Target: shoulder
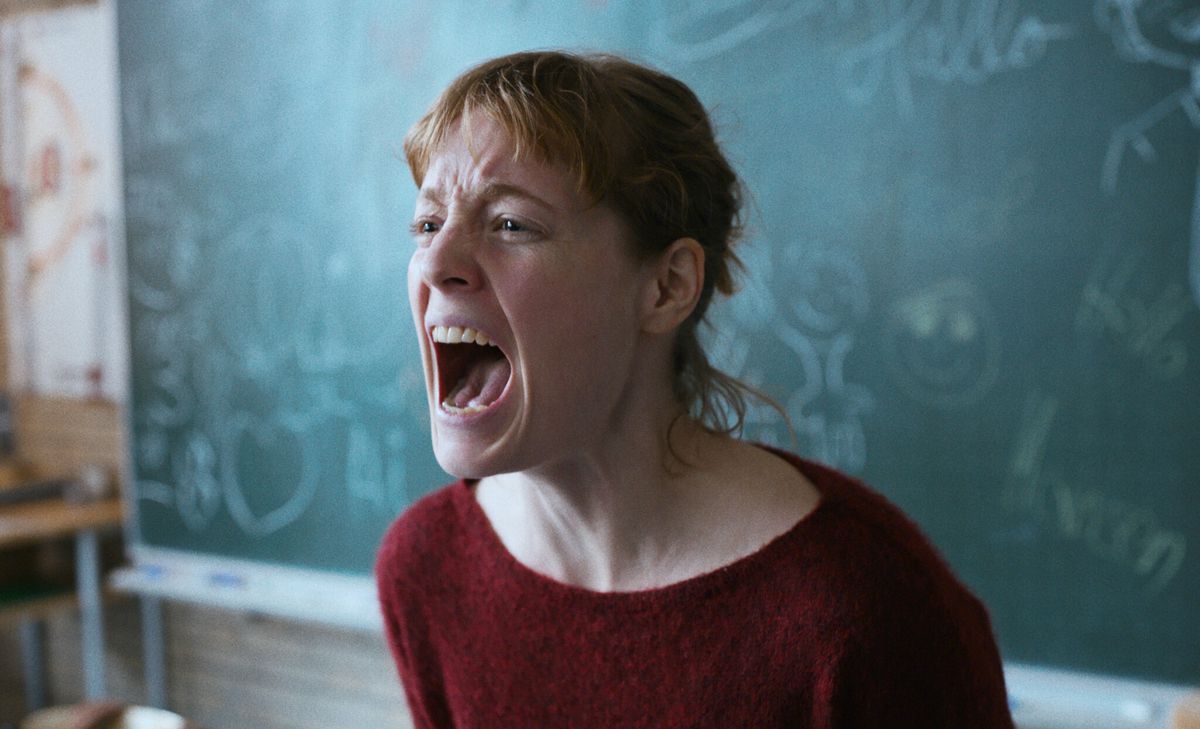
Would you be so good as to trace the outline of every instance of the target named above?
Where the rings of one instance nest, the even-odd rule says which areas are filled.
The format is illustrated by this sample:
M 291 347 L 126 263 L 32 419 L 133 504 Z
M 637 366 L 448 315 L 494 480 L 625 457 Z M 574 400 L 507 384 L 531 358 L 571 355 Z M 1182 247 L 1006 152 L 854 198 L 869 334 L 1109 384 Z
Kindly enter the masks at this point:
M 443 487 L 421 498 L 405 510 L 386 530 L 377 553 L 375 569 L 379 581 L 407 581 L 437 567 L 453 550 L 447 548 L 461 536 L 463 517 L 463 500 L 470 494 L 462 481 Z
M 1002 665 L 986 608 L 961 581 L 914 521 L 878 492 L 858 480 L 822 465 L 795 459 L 823 495 L 810 535 L 820 590 L 830 596 L 829 618 L 836 621 L 840 637 L 836 661 L 829 666 L 833 695 L 826 698 L 848 719 L 845 726 L 867 726 L 885 715 L 925 716 L 925 727 L 973 726 L 1009 728 Z
M 932 632 L 947 631 L 992 641 L 986 610 L 915 522 L 887 498 L 868 485 L 835 469 L 780 451 L 774 451 L 799 469 L 821 494 L 818 508 L 793 531 L 795 550 L 788 559 L 794 563 L 799 578 L 817 593 L 831 616 L 840 616 L 848 633 L 869 644 L 902 631 L 911 634 L 925 628 Z
M 791 463 L 813 484 L 820 495 L 820 502 L 813 516 L 809 537 L 814 541 L 818 556 L 827 555 L 829 566 L 848 571 L 860 587 L 873 592 L 908 587 L 901 592 L 915 591 L 922 595 L 935 586 L 966 595 L 967 591 L 940 553 L 911 518 L 878 491 L 855 478 L 827 466 L 780 451 L 774 451 Z

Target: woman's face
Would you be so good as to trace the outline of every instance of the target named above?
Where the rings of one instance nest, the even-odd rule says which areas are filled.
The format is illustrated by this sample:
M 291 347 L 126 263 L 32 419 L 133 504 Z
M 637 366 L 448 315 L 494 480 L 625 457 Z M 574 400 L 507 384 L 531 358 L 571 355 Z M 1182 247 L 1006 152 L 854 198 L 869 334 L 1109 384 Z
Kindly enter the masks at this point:
M 459 477 L 480 477 L 554 464 L 581 452 L 604 436 L 621 417 L 640 353 L 639 300 L 645 300 L 653 274 L 634 259 L 624 221 L 606 205 L 594 205 L 576 189 L 575 178 L 561 167 L 513 159 L 513 148 L 502 128 L 483 118 L 471 122 L 470 149 L 458 126 L 433 155 L 418 196 L 412 229 L 416 245 L 409 264 L 408 291 L 425 370 L 434 452 L 443 469 Z M 462 329 L 470 340 L 482 334 L 486 342 L 454 343 Z

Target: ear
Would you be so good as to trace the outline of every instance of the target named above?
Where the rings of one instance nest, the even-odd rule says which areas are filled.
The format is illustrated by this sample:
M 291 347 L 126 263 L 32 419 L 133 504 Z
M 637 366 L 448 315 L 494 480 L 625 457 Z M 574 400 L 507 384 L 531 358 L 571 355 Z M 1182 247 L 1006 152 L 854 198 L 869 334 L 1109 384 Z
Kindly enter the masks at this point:
M 642 315 L 644 331 L 657 334 L 669 333 L 685 321 L 691 314 L 697 303 L 704 284 L 705 251 L 696 239 L 688 237 L 675 240 L 651 265 L 653 278 L 648 282 Z

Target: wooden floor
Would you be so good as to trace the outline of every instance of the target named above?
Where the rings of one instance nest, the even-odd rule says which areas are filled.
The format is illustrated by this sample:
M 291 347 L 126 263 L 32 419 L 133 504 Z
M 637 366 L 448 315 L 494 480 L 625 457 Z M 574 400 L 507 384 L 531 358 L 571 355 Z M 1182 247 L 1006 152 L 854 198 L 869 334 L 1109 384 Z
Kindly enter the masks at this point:
M 189 606 L 169 605 L 166 612 L 169 685 L 169 708 L 211 729 L 398 729 L 411 726 L 393 664 L 381 635 L 330 629 Z M 139 612 L 133 599 L 123 598 L 108 604 L 106 643 L 108 647 L 107 680 L 109 693 L 123 701 L 144 701 Z M 79 701 L 82 683 L 78 621 L 69 612 L 50 619 L 47 624 L 48 689 L 53 704 Z M 0 725 L 16 722 L 24 711 L 16 627 L 0 630 Z

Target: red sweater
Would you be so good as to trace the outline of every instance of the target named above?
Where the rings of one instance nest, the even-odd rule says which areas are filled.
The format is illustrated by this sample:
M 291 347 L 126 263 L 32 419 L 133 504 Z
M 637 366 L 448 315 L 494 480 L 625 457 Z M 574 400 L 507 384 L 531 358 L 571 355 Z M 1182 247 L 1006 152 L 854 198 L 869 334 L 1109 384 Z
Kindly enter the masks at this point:
M 416 727 L 821 728 L 1012 729 L 1000 660 L 985 609 L 957 580 L 920 531 L 881 495 L 837 472 L 783 453 L 817 486 L 824 499 L 814 512 L 757 552 L 713 572 L 661 588 L 638 592 L 600 593 L 559 583 L 520 564 L 506 550 L 475 500 L 472 481 L 460 481 L 423 498 L 399 518 L 383 539 L 376 570 L 386 629 Z

